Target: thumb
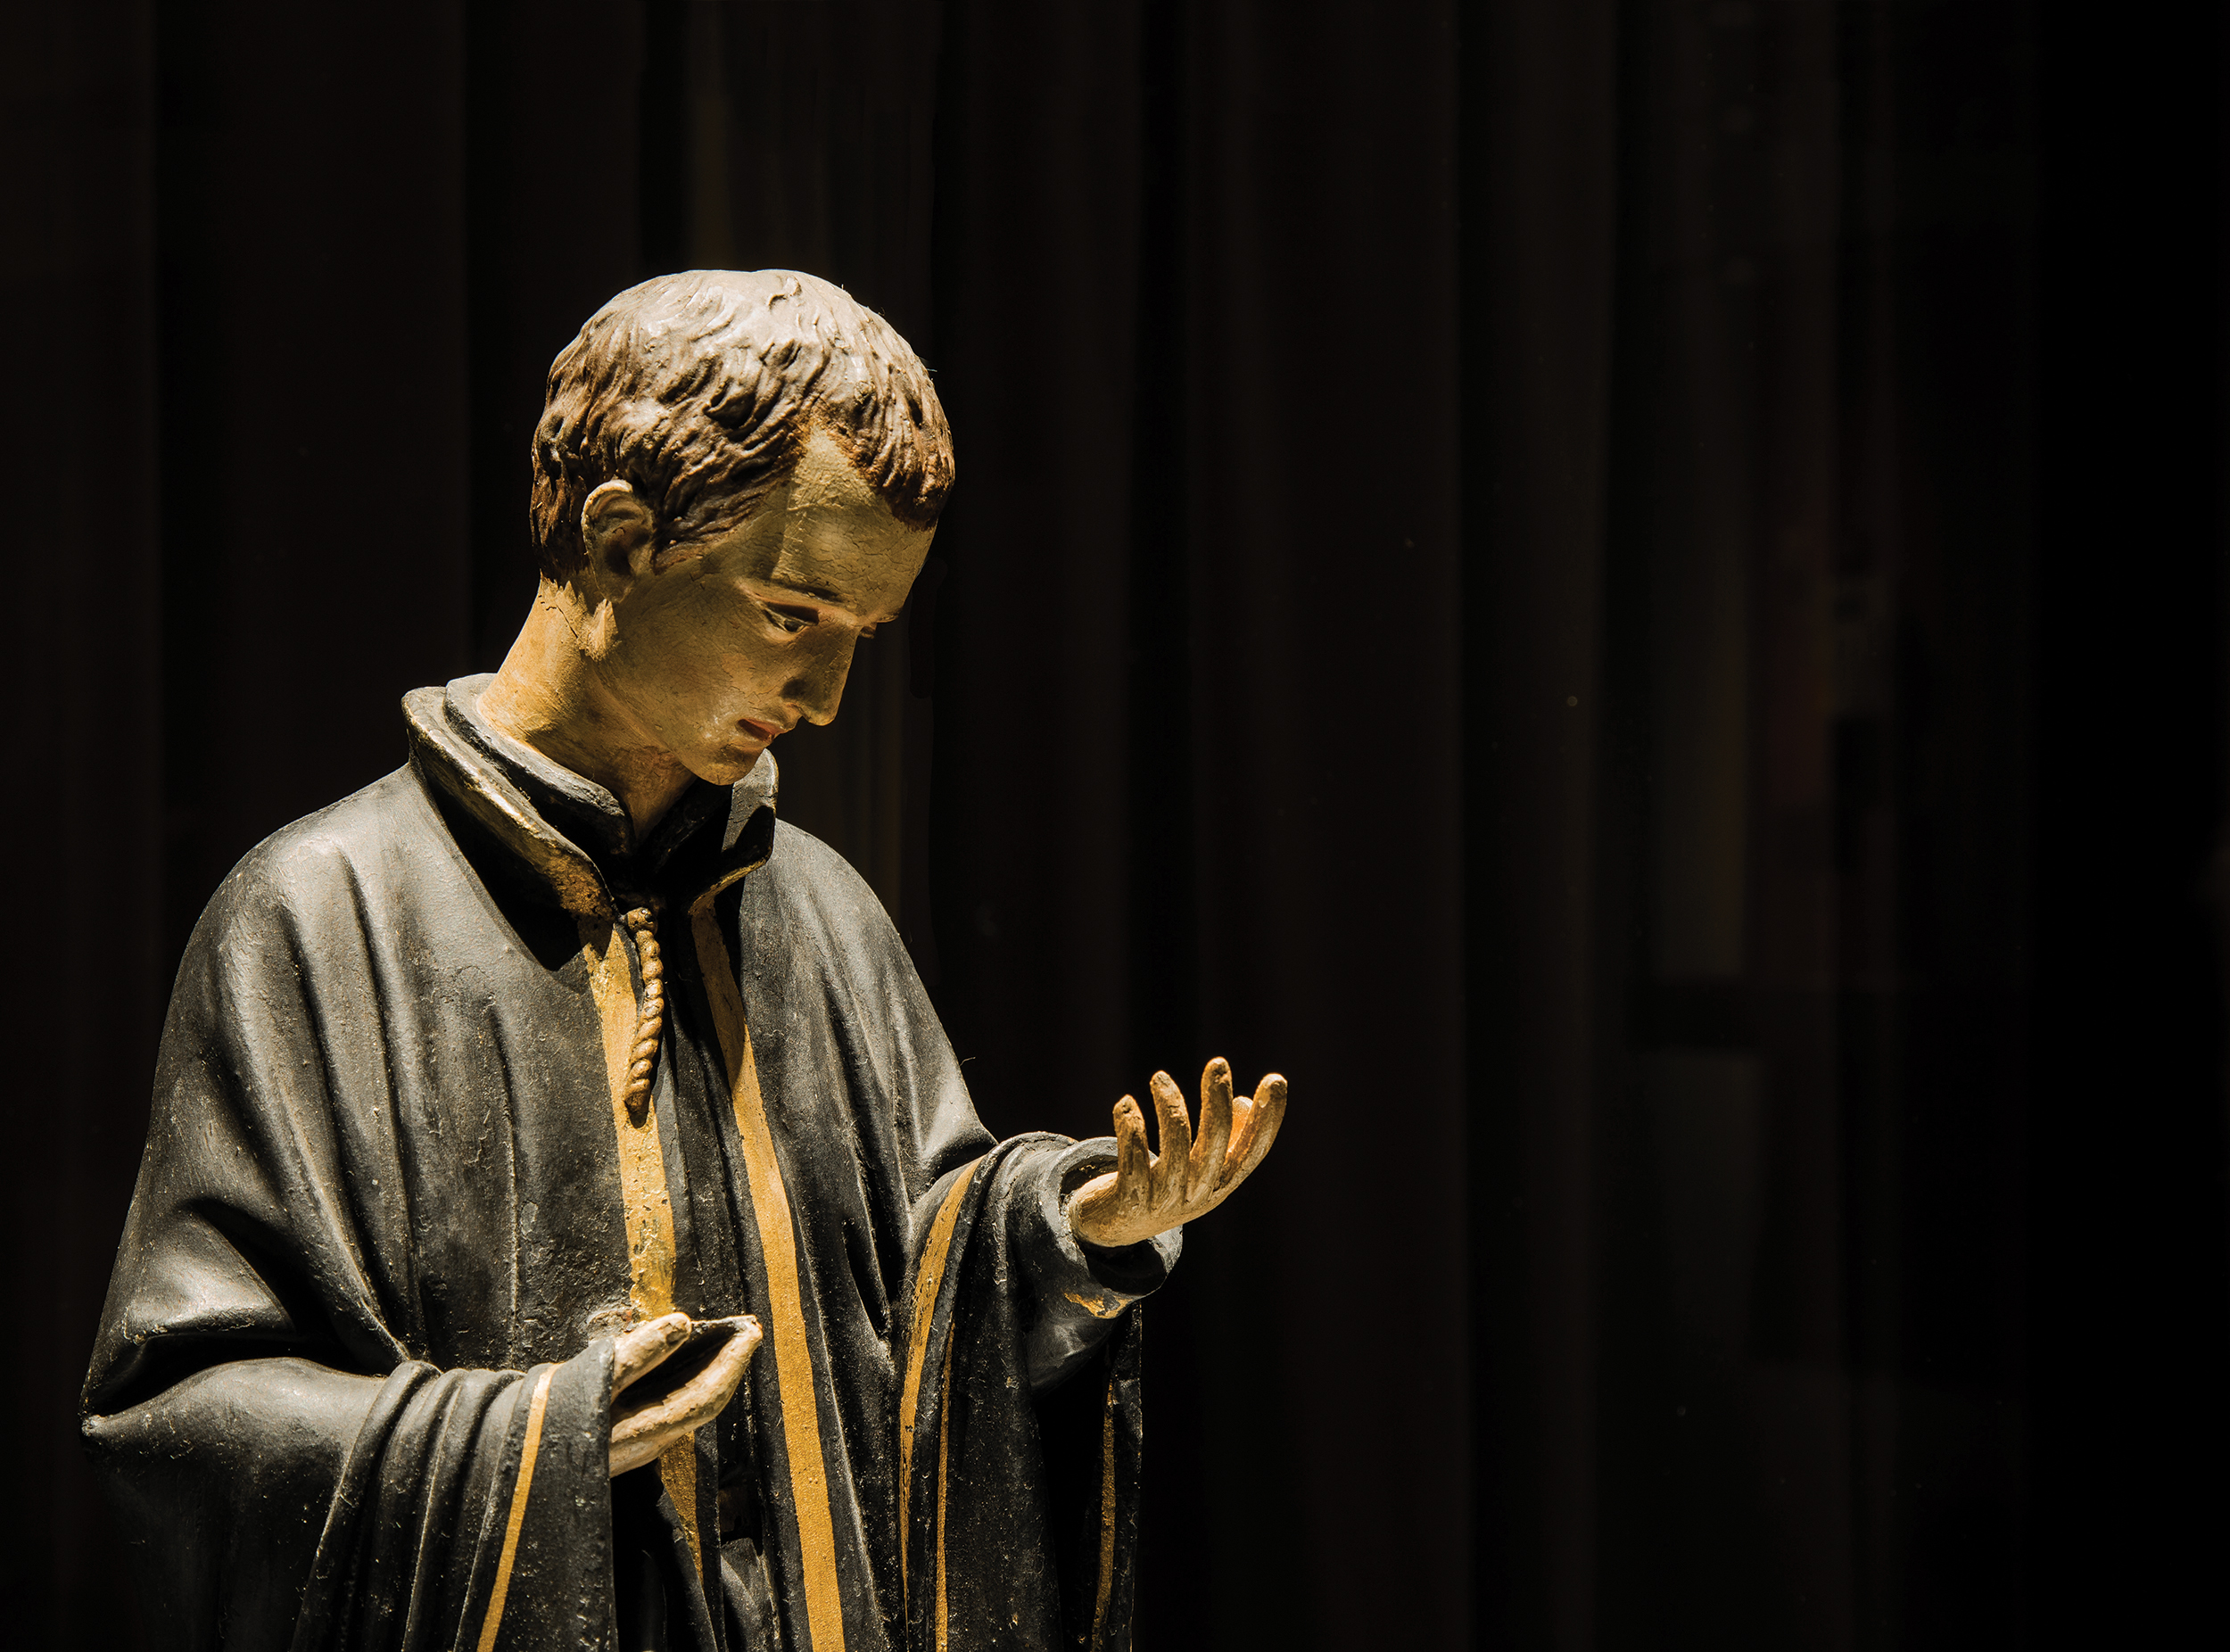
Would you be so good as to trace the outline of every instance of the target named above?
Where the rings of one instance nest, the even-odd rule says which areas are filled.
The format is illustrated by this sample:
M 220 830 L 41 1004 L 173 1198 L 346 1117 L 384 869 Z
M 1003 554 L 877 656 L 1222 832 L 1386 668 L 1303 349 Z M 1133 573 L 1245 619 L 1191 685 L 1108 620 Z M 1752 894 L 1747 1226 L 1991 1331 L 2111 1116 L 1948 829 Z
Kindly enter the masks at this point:
M 689 1314 L 674 1311 L 624 1333 L 615 1341 L 615 1396 L 657 1367 L 688 1341 L 692 1328 Z

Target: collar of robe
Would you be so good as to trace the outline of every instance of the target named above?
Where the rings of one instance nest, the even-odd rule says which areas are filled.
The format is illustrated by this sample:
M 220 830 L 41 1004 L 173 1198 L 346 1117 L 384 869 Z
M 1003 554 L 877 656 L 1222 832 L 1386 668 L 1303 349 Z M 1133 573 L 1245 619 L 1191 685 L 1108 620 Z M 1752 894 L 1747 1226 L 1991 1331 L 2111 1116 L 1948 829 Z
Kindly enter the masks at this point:
M 564 909 L 578 916 L 618 921 L 628 909 L 647 904 L 698 911 L 726 888 L 764 863 L 773 847 L 777 770 L 772 753 L 763 753 L 750 773 L 730 789 L 718 832 L 712 830 L 714 815 L 723 815 L 717 789 L 704 786 L 684 799 L 638 851 L 624 857 L 641 884 L 617 887 L 598 859 L 556 826 L 489 750 L 493 734 L 475 719 L 476 700 L 492 677 L 483 675 L 413 690 L 402 701 L 413 767 L 430 789 L 458 807 Z M 597 809 L 609 794 L 512 741 L 512 763 Z M 622 811 L 614 847 L 632 847 Z

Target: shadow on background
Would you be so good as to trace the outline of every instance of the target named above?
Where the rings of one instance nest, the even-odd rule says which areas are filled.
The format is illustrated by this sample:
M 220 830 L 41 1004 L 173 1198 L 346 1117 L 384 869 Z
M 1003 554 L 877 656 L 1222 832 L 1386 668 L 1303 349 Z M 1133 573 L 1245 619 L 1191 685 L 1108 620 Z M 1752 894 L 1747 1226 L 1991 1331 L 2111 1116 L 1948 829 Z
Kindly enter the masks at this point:
M 21 914 L 4 1001 L 21 1092 L 0 1217 L 14 1301 L 0 1613 L 22 1638 L 91 1648 L 142 1644 L 75 1441 L 74 1399 L 134 1172 L 169 975 L 210 891 L 254 840 L 400 762 L 400 694 L 498 661 L 531 593 L 524 455 L 548 360 L 605 297 L 644 275 L 690 265 L 812 268 L 885 312 L 939 372 L 962 480 L 908 622 L 864 648 L 838 724 L 784 742 L 785 809 L 865 871 L 907 934 L 992 1127 L 1093 1132 L 1154 1066 L 1287 1071 L 1297 1111 L 1261 1181 L 1190 1235 L 1180 1280 L 1154 1302 L 1140 1648 L 2040 1647 L 2224 1624 L 2221 1376 L 2230 1340 L 2220 971 L 2210 914 L 2225 764 L 2221 487 L 2223 40 L 2212 9 L 2118 21 L 2019 0 L 1532 0 L 1044 6 L 1012 0 L 434 4 L 349 14 L 207 0 L 15 8 L 9 157 L 11 854 Z

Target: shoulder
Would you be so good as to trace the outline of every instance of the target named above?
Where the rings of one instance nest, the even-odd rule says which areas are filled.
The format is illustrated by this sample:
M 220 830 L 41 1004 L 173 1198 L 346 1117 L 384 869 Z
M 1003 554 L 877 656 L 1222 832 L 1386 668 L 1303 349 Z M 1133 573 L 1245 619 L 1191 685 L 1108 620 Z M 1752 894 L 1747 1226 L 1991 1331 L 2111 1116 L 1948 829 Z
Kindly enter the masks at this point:
M 863 901 L 872 903 L 880 913 L 880 903 L 863 877 L 837 850 L 806 830 L 777 817 L 772 850 L 764 870 L 808 897 L 843 904 Z
M 286 915 L 299 921 L 336 906 L 354 913 L 395 883 L 397 871 L 424 860 L 446 835 L 415 772 L 407 766 L 333 804 L 283 827 L 250 850 L 232 869 L 210 901 L 202 923 L 235 930 Z
M 888 934 L 895 942 L 896 932 L 878 896 L 863 876 L 836 850 L 809 832 L 777 818 L 772 849 L 765 865 L 745 882 L 747 889 L 764 899 L 773 898 L 792 913 L 810 916 L 833 931 L 863 938 Z
M 228 878 L 273 889 L 311 888 L 383 863 L 439 825 L 416 773 L 406 765 L 353 794 L 279 829 L 244 855 Z
M 744 880 L 741 913 L 747 950 L 777 946 L 794 959 L 812 953 L 850 973 L 881 974 L 901 961 L 911 962 L 896 928 L 874 889 L 840 854 L 811 833 L 778 819 L 768 862 Z
M 744 880 L 733 934 L 739 951 L 735 959 L 769 1067 L 779 1067 L 800 1028 L 822 1028 L 821 1046 L 809 1036 L 799 1047 L 826 1047 L 826 1028 L 842 1025 L 900 1065 L 881 1069 L 893 1086 L 902 1071 L 916 1075 L 908 1083 L 930 1084 L 931 1070 L 959 1086 L 941 1025 L 916 971 L 911 952 L 871 886 L 838 852 L 806 831 L 779 822 L 768 862 Z

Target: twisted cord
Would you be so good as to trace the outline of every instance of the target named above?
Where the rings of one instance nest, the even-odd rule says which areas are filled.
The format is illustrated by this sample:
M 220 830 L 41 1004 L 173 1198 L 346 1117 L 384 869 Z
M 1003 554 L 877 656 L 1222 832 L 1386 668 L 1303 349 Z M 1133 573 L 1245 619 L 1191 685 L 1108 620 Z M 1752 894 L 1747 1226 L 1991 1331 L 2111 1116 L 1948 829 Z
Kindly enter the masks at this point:
M 651 907 L 640 907 L 624 913 L 623 921 L 636 940 L 643 982 L 643 994 L 623 1099 L 632 1121 L 640 1126 L 644 1120 L 649 1105 L 651 1084 L 662 1037 L 665 1003 L 663 963 Z

